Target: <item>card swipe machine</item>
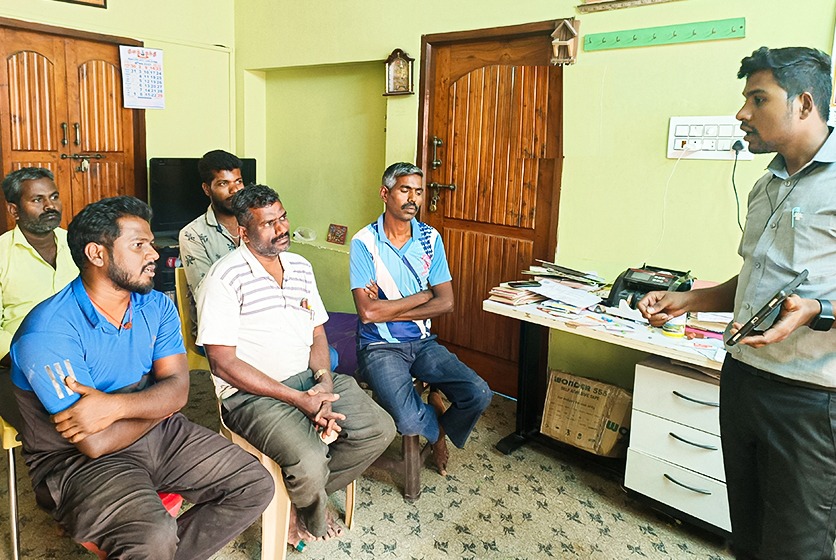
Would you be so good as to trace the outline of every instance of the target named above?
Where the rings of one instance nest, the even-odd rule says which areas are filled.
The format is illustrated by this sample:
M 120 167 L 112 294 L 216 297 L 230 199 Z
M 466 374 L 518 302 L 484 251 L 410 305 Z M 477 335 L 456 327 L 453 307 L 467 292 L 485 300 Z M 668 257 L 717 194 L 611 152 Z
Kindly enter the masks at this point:
M 625 300 L 631 308 L 635 309 L 638 303 L 649 291 L 690 291 L 693 279 L 689 272 L 677 271 L 644 265 L 640 268 L 630 268 L 620 274 L 614 283 L 605 304 L 609 307 L 618 307 L 620 301 Z

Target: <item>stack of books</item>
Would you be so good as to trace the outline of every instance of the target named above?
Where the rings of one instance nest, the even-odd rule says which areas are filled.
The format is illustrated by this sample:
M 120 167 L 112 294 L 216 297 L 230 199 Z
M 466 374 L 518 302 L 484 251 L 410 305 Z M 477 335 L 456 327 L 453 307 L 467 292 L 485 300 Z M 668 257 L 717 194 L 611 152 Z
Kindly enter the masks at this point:
M 491 289 L 489 293 L 489 300 L 515 306 L 536 302 L 544 301 L 548 298 L 524 288 L 515 288 L 510 286 L 509 283 L 501 283 L 500 285 Z
M 726 327 L 733 317 L 733 313 L 701 313 L 690 313 L 686 323 L 686 335 L 693 338 L 709 338 L 722 339 Z

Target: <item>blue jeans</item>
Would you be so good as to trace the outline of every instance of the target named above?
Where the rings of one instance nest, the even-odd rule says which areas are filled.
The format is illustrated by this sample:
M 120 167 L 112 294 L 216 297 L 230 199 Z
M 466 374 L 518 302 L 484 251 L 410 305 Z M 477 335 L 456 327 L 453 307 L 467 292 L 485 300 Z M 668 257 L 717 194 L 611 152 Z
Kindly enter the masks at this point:
M 394 419 L 399 432 L 403 435 L 421 435 L 434 444 L 439 438 L 439 425 L 443 428 L 450 439 L 457 447 L 462 448 L 481 414 L 490 404 L 492 393 L 487 383 L 445 348 L 436 342 L 433 337 L 411 342 L 371 345 L 358 349 L 359 376 L 371 386 L 382 406 Z M 413 386 L 413 377 L 430 384 L 441 391 L 452 404 L 439 419 L 432 407 L 422 401 Z

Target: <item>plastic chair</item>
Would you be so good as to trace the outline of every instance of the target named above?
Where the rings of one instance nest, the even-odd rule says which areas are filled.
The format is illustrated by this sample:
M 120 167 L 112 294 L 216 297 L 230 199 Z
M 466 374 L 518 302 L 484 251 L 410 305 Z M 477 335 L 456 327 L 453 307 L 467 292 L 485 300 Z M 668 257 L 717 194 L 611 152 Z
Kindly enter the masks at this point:
M 158 493 L 163 505 L 172 517 L 176 517 L 177 516 L 182 505 L 183 499 L 180 495 L 171 493 Z M 100 550 L 92 543 L 86 542 L 88 543 L 80 543 L 83 547 L 97 555 L 100 560 L 106 560 L 107 556 L 107 553 Z
M 175 268 L 175 284 L 177 305 L 181 321 L 181 327 L 190 370 L 210 370 L 208 361 L 205 356 L 200 353 L 197 348 L 195 336 L 193 335 L 190 311 L 189 290 L 184 268 Z
M 21 446 L 21 442 L 17 438 L 17 431 L 0 416 L 0 430 L 2 430 L 2 447 L 7 451 L 9 475 L 8 484 L 10 511 L 9 517 L 11 526 L 11 539 L 13 560 L 20 560 L 20 550 L 18 516 L 17 490 L 17 486 L 14 448 Z
M 285 487 L 280 466 L 268 456 L 262 453 L 245 439 L 231 430 L 224 424 L 220 409 L 221 405 L 218 401 L 221 428 L 220 434 L 257 458 L 268 471 L 274 480 L 275 488 L 274 497 L 262 515 L 262 560 L 285 560 L 287 549 L 287 540 L 289 528 L 291 501 Z M 346 488 L 345 515 L 345 524 L 349 530 L 353 527 L 356 481 L 352 481 Z

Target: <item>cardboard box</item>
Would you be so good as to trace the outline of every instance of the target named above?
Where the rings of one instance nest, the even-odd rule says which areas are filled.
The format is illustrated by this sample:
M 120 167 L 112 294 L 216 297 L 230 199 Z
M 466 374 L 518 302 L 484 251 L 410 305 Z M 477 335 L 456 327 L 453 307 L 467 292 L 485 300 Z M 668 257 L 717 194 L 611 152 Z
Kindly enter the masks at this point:
M 632 397 L 631 393 L 612 385 L 572 375 L 551 369 L 549 379 L 547 393 L 540 432 L 557 440 L 604 457 L 626 457 L 628 442 Z

